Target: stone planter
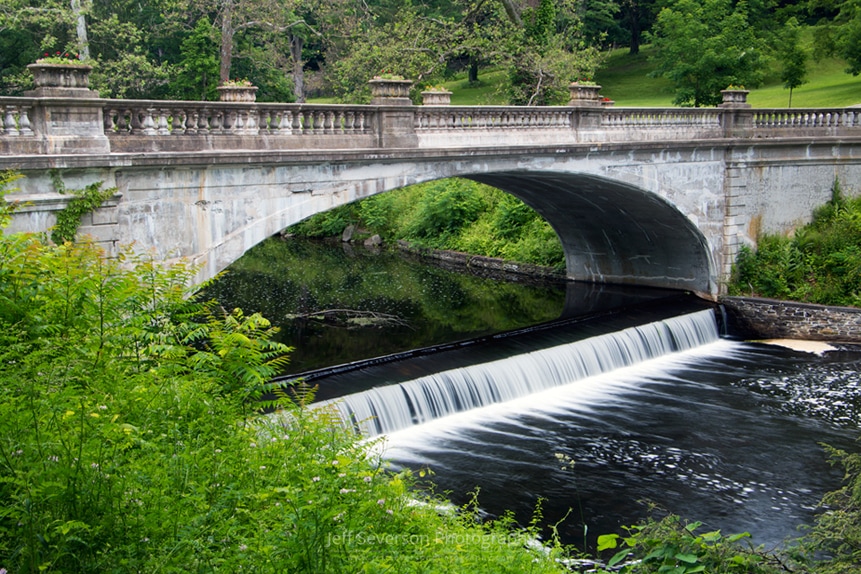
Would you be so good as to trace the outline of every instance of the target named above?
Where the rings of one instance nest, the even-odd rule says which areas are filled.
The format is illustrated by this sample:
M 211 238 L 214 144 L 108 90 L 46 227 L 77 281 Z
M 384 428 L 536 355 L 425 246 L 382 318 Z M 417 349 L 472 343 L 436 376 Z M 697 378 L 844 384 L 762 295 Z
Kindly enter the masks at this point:
M 92 67 L 88 65 L 78 64 L 63 64 L 35 63 L 27 66 L 34 78 L 36 89 L 27 95 L 51 97 L 98 97 L 98 93 L 89 89 L 89 77 Z
M 421 91 L 422 99 L 422 104 L 431 106 L 436 105 L 450 105 L 452 92 L 448 91 Z
M 219 93 L 219 100 L 223 102 L 241 102 L 250 103 L 256 101 L 256 92 L 259 88 L 255 86 L 218 86 L 217 89 Z
M 573 106 L 601 106 L 602 102 L 599 93 L 602 86 L 593 84 L 581 84 L 577 82 L 573 82 L 569 86 L 570 99 L 568 105 Z
M 372 97 L 371 102 L 372 105 L 412 105 L 409 95 L 410 89 L 413 81 L 409 80 L 381 79 L 376 78 L 369 81 L 371 88 Z
M 745 108 L 749 108 L 752 106 L 747 103 L 747 96 L 750 92 L 748 90 L 738 89 L 727 89 L 725 90 L 721 90 L 722 98 L 722 104 L 718 107 Z

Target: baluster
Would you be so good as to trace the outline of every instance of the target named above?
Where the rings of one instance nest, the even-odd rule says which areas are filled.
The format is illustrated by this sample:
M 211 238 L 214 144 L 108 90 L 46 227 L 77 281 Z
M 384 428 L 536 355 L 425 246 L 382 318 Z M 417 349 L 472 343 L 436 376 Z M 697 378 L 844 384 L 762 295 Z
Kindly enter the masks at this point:
M 320 134 L 325 133 L 325 124 L 324 126 L 325 117 L 324 112 L 319 111 L 315 114 L 314 123 L 314 134 Z
M 345 114 L 345 131 L 349 133 L 356 133 L 362 131 L 357 128 L 357 116 L 355 112 L 348 110 Z
M 244 124 L 243 133 L 254 135 L 258 135 L 260 128 L 258 111 L 254 108 L 243 111 L 243 116 Z
M 177 136 L 187 134 L 187 116 L 184 109 L 178 108 L 173 110 L 172 115 L 171 134 Z
M 115 120 L 116 130 L 118 134 L 127 135 L 129 131 L 129 127 L 126 121 L 126 110 L 119 108 L 115 110 L 116 116 Z
M 157 131 L 158 135 L 170 135 L 170 131 L 169 127 L 168 120 L 170 113 L 168 109 L 162 108 L 157 109 L 158 116 Z
M 291 134 L 301 135 L 303 127 L 301 115 L 302 111 L 301 109 L 292 114 L 291 123 Z
M 144 124 L 146 121 L 146 111 L 139 109 L 133 109 L 129 111 L 129 122 L 131 125 L 130 133 L 137 134 L 144 131 Z
M 19 118 L 18 122 L 20 135 L 27 136 L 31 136 L 35 133 L 32 131 L 29 116 L 30 111 L 31 107 L 26 105 L 19 106 Z
M 105 134 L 110 134 L 115 132 L 115 123 L 116 111 L 114 108 L 106 107 L 103 111 L 103 125 Z
M 2 133 L 6 135 L 16 136 L 20 134 L 16 124 L 15 116 L 16 106 L 5 106 L 4 120 L 3 125 L 3 129 Z
M 186 118 L 185 133 L 189 135 L 196 135 L 198 132 L 198 126 L 200 111 L 196 108 L 191 108 L 190 112 L 186 112 Z
M 283 119 L 283 112 L 280 110 L 275 110 L 273 111 L 268 111 L 266 117 L 266 127 L 271 135 L 281 135 L 281 126 Z

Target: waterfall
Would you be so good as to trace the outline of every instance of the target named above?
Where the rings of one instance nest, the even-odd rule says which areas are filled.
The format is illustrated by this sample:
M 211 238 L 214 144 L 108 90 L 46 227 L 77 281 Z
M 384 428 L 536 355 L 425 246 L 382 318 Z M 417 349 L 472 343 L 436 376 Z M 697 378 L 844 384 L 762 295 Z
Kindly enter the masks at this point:
M 485 363 L 444 371 L 401 383 L 372 389 L 319 403 L 318 408 L 331 407 L 346 425 L 355 428 L 362 436 L 369 437 L 391 432 L 459 412 L 510 400 L 675 352 L 687 350 L 715 341 L 720 338 L 713 310 L 704 310 L 577 341 Z

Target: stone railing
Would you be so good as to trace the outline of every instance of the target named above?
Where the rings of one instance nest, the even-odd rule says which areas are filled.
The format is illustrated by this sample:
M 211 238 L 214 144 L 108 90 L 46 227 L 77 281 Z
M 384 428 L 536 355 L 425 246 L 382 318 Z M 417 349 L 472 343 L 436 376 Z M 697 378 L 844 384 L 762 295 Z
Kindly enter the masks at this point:
M 276 147 L 306 147 L 310 148 L 333 147 L 374 147 L 376 110 L 369 106 L 349 106 L 215 102 L 107 100 L 103 108 L 104 132 L 111 141 L 112 151 L 151 150 L 155 147 L 165 151 L 192 151 L 201 145 L 202 135 L 209 139 L 206 149 L 235 148 L 237 141 L 217 143 L 210 139 L 214 136 L 243 136 L 266 137 L 277 143 Z M 292 144 L 282 140 L 299 137 L 303 139 Z M 170 136 L 167 140 L 158 136 Z M 325 136 L 316 139 L 309 136 Z
M 422 106 L 416 109 L 414 126 L 417 132 L 424 131 L 514 130 L 531 129 L 571 129 L 574 109 L 561 107 L 536 107 L 530 108 L 497 106 L 486 107 L 453 106 L 435 107 Z
M 607 108 L 602 110 L 601 127 L 605 129 L 634 129 L 638 130 L 651 129 L 680 128 L 693 128 L 713 130 L 717 133 L 721 128 L 721 118 L 724 111 L 713 108 Z
M 756 109 L 752 110 L 754 128 L 778 129 L 785 130 L 817 128 L 861 128 L 861 108 L 847 108 L 845 109 Z
M 31 99 L 3 98 L 0 102 L 0 136 L 32 136 L 34 133 L 31 128 L 30 115 L 33 103 Z
M 0 156 L 22 155 L 262 150 L 412 148 L 462 148 L 476 146 L 517 146 L 589 143 L 609 143 L 806 137 L 861 136 L 861 108 L 829 109 L 752 109 L 741 105 L 713 108 L 624 108 L 612 106 L 519 107 L 505 106 L 328 105 L 97 99 L 89 90 L 80 89 L 83 96 L 0 98 Z

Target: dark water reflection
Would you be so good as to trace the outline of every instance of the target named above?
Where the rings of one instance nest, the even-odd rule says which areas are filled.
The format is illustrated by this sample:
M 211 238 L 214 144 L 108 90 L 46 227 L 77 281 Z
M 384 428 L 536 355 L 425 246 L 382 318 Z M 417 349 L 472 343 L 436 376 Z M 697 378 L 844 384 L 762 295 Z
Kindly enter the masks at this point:
M 246 313 L 260 312 L 281 329 L 279 340 L 294 347 L 290 369 L 291 374 L 434 345 L 486 336 L 568 316 L 599 311 L 661 294 L 656 290 L 605 288 L 567 282 L 501 281 L 475 274 L 446 270 L 399 251 L 373 252 L 363 248 L 333 243 L 272 238 L 253 248 L 231 267 L 228 273 L 206 290 L 205 295 L 219 301 L 226 308 L 241 307 Z M 357 311 L 366 315 L 344 323 L 345 313 L 335 313 L 336 319 L 317 320 L 313 314 L 332 309 Z M 370 313 L 396 318 L 396 322 L 375 322 Z

